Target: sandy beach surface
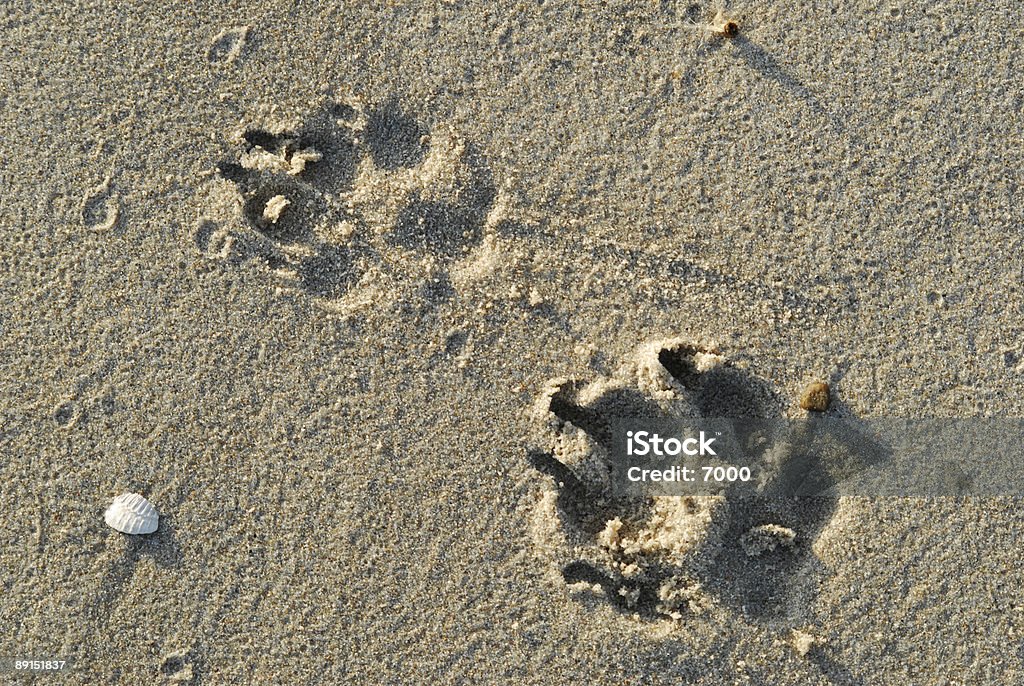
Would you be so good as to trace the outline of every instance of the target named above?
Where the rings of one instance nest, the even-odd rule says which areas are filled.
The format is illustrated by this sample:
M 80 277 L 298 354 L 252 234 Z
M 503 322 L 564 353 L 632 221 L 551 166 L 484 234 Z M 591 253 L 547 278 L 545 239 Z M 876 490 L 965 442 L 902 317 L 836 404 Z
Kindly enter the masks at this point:
M 706 414 L 753 411 L 798 419 L 801 390 L 816 379 L 831 384 L 831 414 L 848 418 L 1023 416 L 1024 5 L 900 0 L 737 2 L 725 7 L 739 34 L 715 35 L 716 5 L 706 2 L 519 2 L 327 3 L 275 0 L 222 3 L 8 2 L 0 8 L 0 656 L 69 659 L 54 683 L 307 684 L 1024 684 L 1022 518 L 1018 498 L 841 498 L 750 513 L 739 503 L 665 501 L 652 528 L 618 532 L 605 510 L 582 501 L 569 507 L 552 471 L 593 453 L 584 417 L 614 411 L 621 397 L 696 404 Z M 156 534 L 126 537 L 104 524 L 104 508 L 121 492 L 144 494 L 161 513 Z M 796 536 L 777 551 L 738 557 L 739 522 L 776 525 Z M 632 592 L 608 583 L 672 559 L 666 584 Z M 728 370 L 688 390 L 671 359 Z M 647 536 L 642 553 L 624 558 L 628 536 Z

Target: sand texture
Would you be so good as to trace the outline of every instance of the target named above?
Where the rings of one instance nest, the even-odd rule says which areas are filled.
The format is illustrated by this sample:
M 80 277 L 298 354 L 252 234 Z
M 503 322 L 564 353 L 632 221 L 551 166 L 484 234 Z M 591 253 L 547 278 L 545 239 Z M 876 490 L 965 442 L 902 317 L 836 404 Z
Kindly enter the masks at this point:
M 610 501 L 598 459 L 610 416 L 625 414 L 806 416 L 800 398 L 811 381 L 830 384 L 829 414 L 849 418 L 1024 416 L 1024 210 L 1024 4 L 902 0 L 738 2 L 726 8 L 740 33 L 719 37 L 714 2 L 321 2 L 266 0 L 224 3 L 6 2 L 0 15 L 0 656 L 67 657 L 75 662 L 54 684 L 474 684 L 915 685 L 1024 683 L 1020 499 L 1012 498 L 820 498 L 811 502 L 745 503 L 721 497 Z M 103 523 L 112 498 L 134 491 L 160 510 L 157 533 L 127 537 Z

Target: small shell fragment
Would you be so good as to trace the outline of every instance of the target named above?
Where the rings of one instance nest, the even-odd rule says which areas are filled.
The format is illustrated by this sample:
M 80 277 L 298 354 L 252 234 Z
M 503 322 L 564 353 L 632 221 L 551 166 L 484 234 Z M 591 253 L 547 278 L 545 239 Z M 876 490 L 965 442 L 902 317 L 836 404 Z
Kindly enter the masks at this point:
M 146 498 L 138 494 L 130 493 L 120 495 L 116 497 L 106 511 L 104 517 L 106 524 L 122 533 L 136 535 L 153 533 L 157 530 L 159 517 L 156 509 Z

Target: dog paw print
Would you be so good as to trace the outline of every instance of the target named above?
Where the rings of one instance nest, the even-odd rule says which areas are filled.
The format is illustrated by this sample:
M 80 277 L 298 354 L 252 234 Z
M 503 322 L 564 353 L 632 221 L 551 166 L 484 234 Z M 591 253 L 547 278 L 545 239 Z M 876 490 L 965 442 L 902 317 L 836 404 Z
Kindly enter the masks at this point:
M 232 138 L 230 154 L 217 165 L 217 175 L 234 210 L 223 223 L 204 218 L 195 233 L 196 246 L 209 257 L 244 261 L 253 258 L 264 265 L 282 289 L 305 292 L 329 309 L 344 310 L 381 299 L 409 281 L 444 281 L 444 272 L 483 239 L 496 193 L 488 166 L 474 148 L 451 129 L 441 128 L 432 132 L 404 112 L 395 100 L 370 108 L 355 98 L 328 104 L 294 126 L 248 127 Z
M 611 483 L 612 420 L 627 418 L 771 418 L 779 416 L 782 406 L 770 385 L 730 363 L 711 346 L 675 339 L 647 343 L 612 375 L 584 383 L 566 379 L 551 380 L 534 405 L 535 435 L 527 457 L 532 466 L 551 479 L 536 507 L 535 532 L 539 550 L 565 583 L 587 596 L 594 593 L 620 609 L 648 619 L 678 619 L 722 601 L 751 616 L 773 616 L 790 611 L 785 605 L 793 596 L 801 596 L 795 571 L 811 561 L 810 543 L 830 517 L 834 501 L 823 497 L 804 500 L 736 497 L 727 490 L 717 495 L 681 496 L 618 496 Z

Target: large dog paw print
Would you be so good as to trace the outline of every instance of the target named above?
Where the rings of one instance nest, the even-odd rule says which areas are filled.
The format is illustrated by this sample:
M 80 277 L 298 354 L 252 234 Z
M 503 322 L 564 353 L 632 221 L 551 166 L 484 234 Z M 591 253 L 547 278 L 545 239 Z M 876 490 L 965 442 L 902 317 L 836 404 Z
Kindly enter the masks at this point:
M 565 583 L 586 594 L 596 593 L 618 608 L 651 619 L 678 619 L 718 602 L 731 603 L 750 615 L 771 616 L 783 611 L 793 585 L 794 570 L 808 562 L 811 542 L 832 513 L 832 499 L 783 500 L 733 497 L 729 491 L 713 496 L 617 496 L 611 485 L 611 423 L 614 418 L 770 418 L 778 416 L 782 406 L 769 384 L 733 365 L 712 347 L 675 339 L 647 344 L 613 375 L 583 383 L 565 379 L 553 379 L 535 403 L 536 436 L 527 456 L 532 466 L 552 479 L 536 507 L 535 533 L 541 554 L 558 572 Z

